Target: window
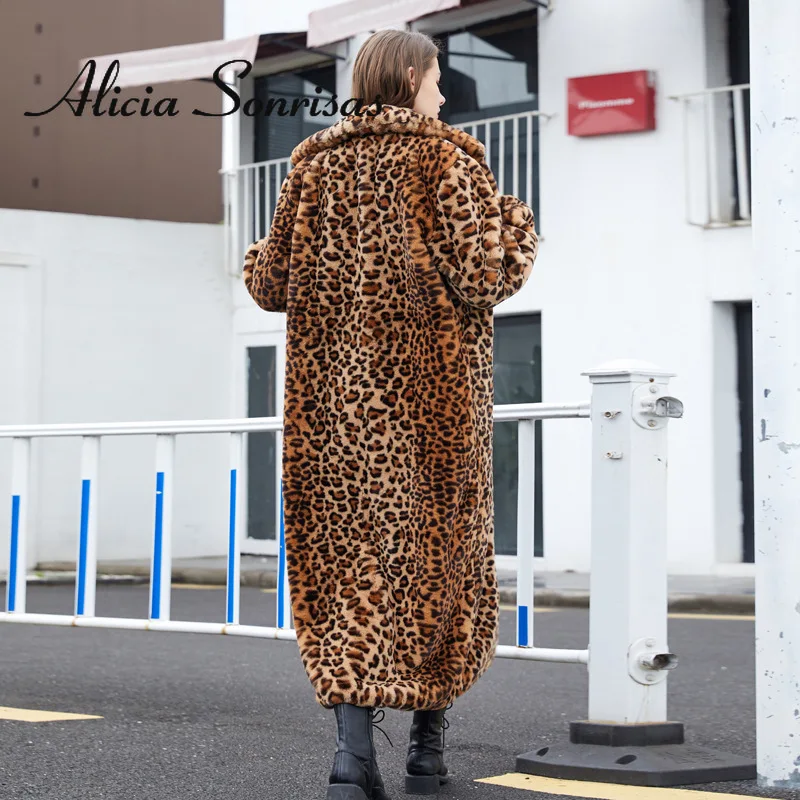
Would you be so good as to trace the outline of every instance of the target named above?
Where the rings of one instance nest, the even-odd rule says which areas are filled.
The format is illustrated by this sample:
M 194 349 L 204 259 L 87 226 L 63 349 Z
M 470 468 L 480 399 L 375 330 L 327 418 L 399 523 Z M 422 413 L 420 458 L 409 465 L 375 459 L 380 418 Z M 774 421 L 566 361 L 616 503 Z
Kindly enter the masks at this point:
M 750 101 L 749 86 L 749 37 L 748 0 L 704 0 L 707 87 L 671 97 L 683 105 L 684 163 L 686 187 L 686 210 L 688 223 L 705 228 L 751 225 Z
M 537 19 L 535 10 L 486 22 L 460 30 L 435 34 L 444 47 L 439 60 L 442 73 L 441 90 L 446 100 L 439 117 L 447 123 L 463 129 L 483 142 L 486 147 L 488 161 L 502 193 L 514 193 L 534 209 L 539 230 L 538 155 L 539 151 L 538 118 L 529 113 L 538 110 L 538 76 Z M 469 124 L 478 121 L 511 115 L 518 117 L 515 124 L 513 119 L 489 124 Z
M 446 98 L 440 117 L 450 124 L 457 125 L 463 121 L 538 109 L 537 42 L 536 13 L 526 13 L 496 20 L 456 31 L 435 35 L 445 48 L 440 60 L 442 74 L 442 91 Z
M 289 157 L 295 146 L 318 130 L 330 126 L 339 117 L 311 116 L 309 107 L 305 106 L 294 115 L 281 116 L 278 112 L 280 104 L 276 103 L 271 114 L 260 114 L 255 117 L 255 141 L 254 154 L 256 162 Z M 267 108 L 268 101 L 285 100 L 287 112 L 291 110 L 294 99 L 307 98 L 311 101 L 321 99 L 317 106 L 321 106 L 336 93 L 336 70 L 334 62 L 291 72 L 262 76 L 255 80 L 255 97 Z M 318 86 L 322 88 L 322 92 L 315 92 Z
M 276 522 L 276 499 L 275 477 L 277 466 L 276 435 L 271 431 L 247 433 L 247 537 L 246 551 L 253 551 L 247 545 L 254 541 L 259 542 L 277 539 Z M 273 417 L 277 415 L 276 391 L 276 347 L 248 347 L 247 352 L 248 374 L 247 379 L 248 417 Z
M 755 563 L 754 502 L 754 473 L 753 382 L 753 359 L 752 302 L 734 304 L 737 351 L 737 390 L 739 405 L 740 445 L 740 464 L 742 528 L 741 561 L 747 563 Z
M 340 116 L 311 115 L 311 106 L 303 105 L 294 116 L 290 113 L 295 100 L 305 98 L 312 102 L 318 100 L 317 108 L 325 109 L 327 101 L 336 93 L 336 69 L 334 61 L 300 70 L 257 77 L 254 84 L 254 98 L 260 102 L 261 111 L 254 116 L 254 163 L 284 159 L 272 164 L 253 168 L 242 176 L 242 182 L 237 190 L 248 234 L 245 238 L 250 242 L 257 241 L 267 235 L 280 192 L 281 185 L 289 170 L 288 159 L 295 147 L 306 138 L 335 122 Z M 285 108 L 285 116 L 278 113 Z

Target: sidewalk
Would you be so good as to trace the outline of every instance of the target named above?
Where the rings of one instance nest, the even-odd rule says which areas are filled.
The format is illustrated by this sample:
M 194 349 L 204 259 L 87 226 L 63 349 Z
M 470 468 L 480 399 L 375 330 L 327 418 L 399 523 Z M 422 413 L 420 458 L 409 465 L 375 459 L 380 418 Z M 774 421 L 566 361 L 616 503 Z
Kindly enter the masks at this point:
M 668 577 L 669 610 L 673 612 L 736 614 L 753 614 L 755 601 L 754 579 L 746 577 L 678 575 Z M 589 575 L 585 573 L 557 572 L 539 572 L 535 578 L 535 606 L 589 608 Z M 224 585 L 226 581 L 226 557 L 221 557 L 173 559 L 172 583 L 211 585 Z M 148 583 L 150 575 L 150 563 L 146 560 L 98 562 L 97 575 L 98 583 Z M 277 557 L 241 556 L 241 585 L 247 587 L 276 588 Z M 43 562 L 27 577 L 31 583 L 42 584 L 74 583 L 75 578 L 75 562 Z M 516 576 L 514 572 L 499 570 L 498 575 L 501 603 L 512 605 L 516 604 Z M 0 583 L 5 583 L 5 575 L 0 575 Z

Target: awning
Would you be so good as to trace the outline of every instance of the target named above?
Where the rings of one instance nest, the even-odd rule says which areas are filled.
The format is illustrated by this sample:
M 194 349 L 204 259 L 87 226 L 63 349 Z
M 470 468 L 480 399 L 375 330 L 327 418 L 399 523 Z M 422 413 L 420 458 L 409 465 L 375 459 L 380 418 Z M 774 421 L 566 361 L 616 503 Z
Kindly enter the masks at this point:
M 97 88 L 102 77 L 114 60 L 119 60 L 119 73 L 114 84 L 121 88 L 195 79 L 211 79 L 218 67 L 226 62 L 237 59 L 254 62 L 259 43 L 259 34 L 234 40 L 221 40 L 99 56 L 95 57 L 96 69 L 93 88 Z M 77 89 L 83 89 L 87 75 L 83 74 Z M 86 58 L 79 63 L 82 70 L 90 59 Z
M 123 88 L 187 80 L 210 80 L 220 65 L 233 60 L 242 60 L 254 63 L 259 58 L 269 57 L 293 50 L 304 50 L 340 60 L 345 59 L 340 54 L 316 50 L 320 46 L 340 41 L 361 33 L 399 25 L 448 9 L 476 4 L 487 0 L 350 0 L 318 8 L 308 14 L 307 34 L 298 20 L 309 0 L 294 0 L 299 5 L 279 20 L 271 20 L 287 30 L 279 32 L 271 25 L 272 31 L 240 38 L 213 41 L 92 57 L 96 64 L 93 88 L 99 87 L 99 83 L 113 61 L 119 61 L 119 73 L 113 85 Z M 87 75 L 83 74 L 77 86 L 82 91 Z M 90 59 L 86 58 L 79 63 L 82 71 Z M 267 21 L 261 20 L 263 27 L 268 27 Z
M 307 41 L 308 47 L 315 47 L 346 39 L 357 34 L 403 24 L 426 15 L 461 6 L 461 0 L 349 0 L 349 1 L 319 9 L 310 13 Z

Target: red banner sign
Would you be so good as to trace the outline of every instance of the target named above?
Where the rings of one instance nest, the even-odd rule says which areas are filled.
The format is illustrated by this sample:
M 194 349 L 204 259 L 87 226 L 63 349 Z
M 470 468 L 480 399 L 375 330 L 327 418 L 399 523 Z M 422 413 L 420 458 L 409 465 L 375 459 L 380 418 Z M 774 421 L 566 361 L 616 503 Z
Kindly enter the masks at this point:
M 573 78 L 568 79 L 568 134 L 576 136 L 585 136 L 655 130 L 655 99 L 654 74 L 647 70 L 629 72 Z

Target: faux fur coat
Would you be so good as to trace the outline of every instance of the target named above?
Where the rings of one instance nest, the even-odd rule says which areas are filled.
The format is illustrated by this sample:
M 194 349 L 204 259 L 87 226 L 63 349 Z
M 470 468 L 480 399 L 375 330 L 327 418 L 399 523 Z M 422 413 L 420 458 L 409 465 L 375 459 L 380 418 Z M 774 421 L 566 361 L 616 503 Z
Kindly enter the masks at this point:
M 499 194 L 480 141 L 436 119 L 402 107 L 374 105 L 313 134 L 292 151 L 292 169 L 283 184 L 269 235 L 248 248 L 243 277 L 251 297 L 265 311 L 286 312 L 286 360 L 282 472 L 285 536 L 291 603 L 301 657 L 319 703 L 327 708 L 339 703 L 412 710 L 442 707 L 469 689 L 491 664 L 497 643 L 498 603 L 493 537 L 493 307 L 517 293 L 529 278 L 538 248 L 532 210 L 516 197 Z

